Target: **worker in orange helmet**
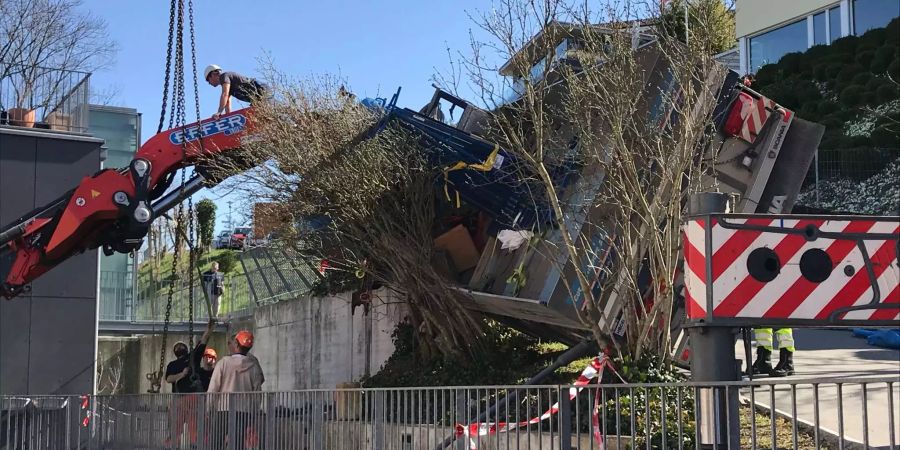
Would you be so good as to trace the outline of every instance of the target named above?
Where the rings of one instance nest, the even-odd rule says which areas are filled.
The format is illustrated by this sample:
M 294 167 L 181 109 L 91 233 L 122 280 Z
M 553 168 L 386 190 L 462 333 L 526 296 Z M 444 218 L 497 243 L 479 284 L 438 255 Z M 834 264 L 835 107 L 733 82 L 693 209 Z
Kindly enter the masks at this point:
M 208 390 L 215 365 L 217 361 L 217 354 L 215 350 L 207 346 L 216 322 L 216 318 L 210 318 L 207 328 L 192 353 L 192 369 L 196 375 L 193 381 L 197 386 L 195 392 L 205 392 Z
M 229 441 L 234 438 L 235 448 L 243 448 L 245 444 L 245 435 L 249 427 L 260 431 L 264 428 L 259 426 L 261 410 L 260 397 L 252 393 L 259 392 L 265 380 L 260 364 L 256 357 L 249 353 L 254 344 L 254 334 L 247 330 L 241 330 L 231 336 L 228 343 L 231 354 L 220 359 L 215 365 L 208 391 L 213 397 L 209 399 L 213 404 L 216 414 L 215 434 L 218 444 L 225 442 L 226 435 Z M 230 432 L 229 427 L 231 423 L 235 424 L 234 433 Z M 251 393 L 249 395 L 237 393 Z

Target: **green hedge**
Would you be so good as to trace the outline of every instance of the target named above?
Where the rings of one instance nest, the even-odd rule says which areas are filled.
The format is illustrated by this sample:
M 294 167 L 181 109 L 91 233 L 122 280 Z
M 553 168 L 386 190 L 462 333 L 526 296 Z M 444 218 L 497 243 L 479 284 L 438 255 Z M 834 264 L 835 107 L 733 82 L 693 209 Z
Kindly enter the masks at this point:
M 868 112 L 899 98 L 898 86 L 889 79 L 900 80 L 900 19 L 895 19 L 885 28 L 871 30 L 861 36 L 850 36 L 839 39 L 828 46 L 815 46 L 802 53 L 792 53 L 784 56 L 779 62 L 764 66 L 758 71 L 754 88 L 796 112 L 800 117 L 821 123 L 827 127 L 820 149 L 827 150 L 855 147 L 872 147 L 874 158 L 881 155 L 875 148 L 897 148 L 900 141 L 896 124 L 891 122 L 891 111 L 876 117 Z M 848 136 L 847 129 L 850 123 L 870 119 L 875 122 L 867 136 L 859 136 L 857 131 Z

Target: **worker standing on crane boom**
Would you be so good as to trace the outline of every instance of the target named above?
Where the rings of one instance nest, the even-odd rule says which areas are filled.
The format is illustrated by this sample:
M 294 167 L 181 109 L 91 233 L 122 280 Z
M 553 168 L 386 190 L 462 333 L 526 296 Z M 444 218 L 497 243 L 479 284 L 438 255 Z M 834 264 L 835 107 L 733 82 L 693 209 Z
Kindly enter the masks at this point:
M 259 100 L 267 97 L 269 91 L 266 85 L 253 78 L 247 77 L 236 72 L 224 71 L 218 65 L 210 64 L 204 71 L 204 77 L 209 84 L 215 87 L 221 86 L 221 94 L 217 111 L 212 117 L 216 119 L 223 114 L 227 114 L 231 112 L 231 98 L 232 96 L 244 102 L 252 104 Z

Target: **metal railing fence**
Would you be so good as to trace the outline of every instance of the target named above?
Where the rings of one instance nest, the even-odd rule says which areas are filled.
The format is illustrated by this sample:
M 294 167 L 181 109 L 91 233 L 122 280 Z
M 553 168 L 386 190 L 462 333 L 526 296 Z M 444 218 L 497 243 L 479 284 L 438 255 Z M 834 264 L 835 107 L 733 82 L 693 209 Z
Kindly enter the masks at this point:
M 898 377 L 831 380 L 786 380 L 719 383 L 664 383 L 573 386 L 501 386 L 316 390 L 238 394 L 158 394 L 78 397 L 0 397 L 0 449 L 146 449 L 171 448 L 238 449 L 370 449 L 374 450 L 501 449 L 699 449 L 706 424 L 697 421 L 702 409 L 719 407 L 707 399 L 736 392 L 742 400 L 738 413 L 726 419 L 737 422 L 740 433 L 740 448 L 807 449 L 896 448 L 898 437 Z M 727 448 L 725 444 L 715 442 L 709 448 Z
M 88 129 L 88 107 L 90 96 L 89 80 L 91 74 L 85 72 L 8 63 L 0 61 L 0 125 L 9 125 L 51 129 L 69 132 L 86 133 Z

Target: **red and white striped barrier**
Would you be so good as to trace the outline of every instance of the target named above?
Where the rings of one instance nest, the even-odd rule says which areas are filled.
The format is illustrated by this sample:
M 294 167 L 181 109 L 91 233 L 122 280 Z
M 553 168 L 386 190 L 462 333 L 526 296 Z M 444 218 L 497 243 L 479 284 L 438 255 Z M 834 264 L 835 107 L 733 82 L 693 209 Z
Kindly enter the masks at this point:
M 736 323 L 742 320 L 775 325 L 831 324 L 840 325 L 895 325 L 900 317 L 900 270 L 897 253 L 900 246 L 900 219 L 885 217 L 854 218 L 837 216 L 713 215 L 689 219 L 684 227 L 685 281 L 688 320 L 710 322 L 732 320 Z
M 780 111 L 782 115 L 781 121 L 789 125 L 793 118 L 793 112 L 781 107 L 772 100 L 765 97 L 757 98 L 745 92 L 741 92 L 733 109 L 726 128 L 729 133 L 739 137 L 749 143 L 754 143 L 763 130 L 773 111 Z
M 469 440 L 469 450 L 477 450 L 475 437 L 492 435 L 509 432 L 519 428 L 540 423 L 559 412 L 559 401 L 541 415 L 522 422 L 482 422 L 465 425 L 460 423 L 456 425 L 456 438 L 464 437 Z M 592 380 L 597 379 L 598 383 L 602 380 L 603 371 L 607 367 L 618 376 L 609 359 L 604 353 L 593 359 L 590 364 L 580 374 L 573 387 L 569 387 L 569 400 L 573 400 Z M 603 440 L 598 417 L 599 395 L 596 394 L 592 414 L 592 433 L 598 445 L 597 450 L 604 450 Z

